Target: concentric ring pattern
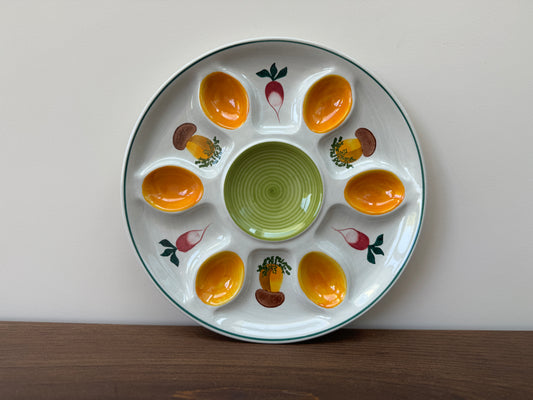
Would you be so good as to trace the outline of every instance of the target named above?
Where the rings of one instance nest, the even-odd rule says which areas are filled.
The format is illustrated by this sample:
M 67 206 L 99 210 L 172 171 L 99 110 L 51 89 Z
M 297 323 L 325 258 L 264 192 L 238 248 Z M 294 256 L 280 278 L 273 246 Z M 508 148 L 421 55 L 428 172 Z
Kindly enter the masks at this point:
M 234 222 L 244 231 L 256 238 L 272 241 L 286 240 L 304 231 L 314 220 L 319 212 L 323 197 L 323 182 L 319 171 L 312 159 L 295 146 L 283 142 L 271 141 L 255 145 L 241 153 L 231 166 L 226 176 L 224 186 L 224 197 L 227 209 Z

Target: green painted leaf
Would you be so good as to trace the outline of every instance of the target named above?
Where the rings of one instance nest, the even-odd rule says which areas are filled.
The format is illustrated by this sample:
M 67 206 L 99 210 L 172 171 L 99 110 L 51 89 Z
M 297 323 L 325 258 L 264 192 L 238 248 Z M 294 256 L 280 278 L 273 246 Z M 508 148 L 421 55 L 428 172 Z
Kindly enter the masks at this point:
M 384 255 L 384 253 L 382 249 L 378 247 L 373 246 L 372 249 L 373 253 L 375 254 Z
M 161 256 L 166 257 L 166 256 L 170 256 L 171 254 L 175 253 L 175 250 L 170 248 L 168 248 L 164 250 L 162 254 L 161 252 Z
M 170 240 L 164 239 L 159 242 L 159 243 L 164 246 L 167 247 L 173 248 L 173 249 L 177 248 L 169 241 Z
M 270 68 L 270 75 L 273 80 L 274 80 L 275 76 L 276 76 L 277 72 L 278 71 L 276 65 L 275 67 L 275 63 L 273 63 Z
M 367 255 L 367 259 L 369 263 L 375 264 L 375 257 L 371 250 L 370 246 L 368 249 Z
M 179 266 L 179 260 L 175 253 L 173 253 L 170 257 L 170 261 L 177 266 Z
M 263 78 L 264 77 L 270 77 L 270 74 L 268 70 L 264 69 L 256 73 L 258 76 Z
M 280 268 L 283 274 L 290 275 L 290 270 L 292 269 L 281 256 L 269 256 L 264 259 L 262 264 L 258 266 L 257 272 L 261 272 L 265 277 L 269 270 L 277 271 L 277 268 Z
M 380 234 L 376 239 L 375 244 L 374 242 L 374 246 L 381 246 L 383 243 L 383 239 L 384 235 L 382 234 Z
M 284 67 L 283 69 L 279 71 L 278 75 L 276 76 L 274 80 L 277 80 L 282 78 L 286 76 L 287 74 L 287 67 Z

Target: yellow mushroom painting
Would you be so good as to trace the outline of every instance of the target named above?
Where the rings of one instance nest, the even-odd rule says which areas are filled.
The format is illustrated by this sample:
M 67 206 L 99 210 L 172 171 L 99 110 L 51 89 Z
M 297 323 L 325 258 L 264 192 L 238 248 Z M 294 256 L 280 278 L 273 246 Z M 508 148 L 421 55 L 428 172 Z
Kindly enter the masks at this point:
M 285 297 L 284 293 L 280 291 L 283 280 L 283 274 L 290 275 L 291 268 L 284 259 L 278 256 L 265 257 L 262 264 L 258 266 L 257 272 L 259 272 L 259 280 L 261 288 L 256 291 L 255 296 L 257 301 L 263 306 L 269 308 L 279 307 L 284 301 Z
M 211 139 L 200 135 L 196 135 L 197 128 L 195 124 L 187 122 L 180 125 L 175 131 L 173 137 L 173 144 L 176 149 L 181 151 L 187 149 L 196 160 L 195 163 L 198 167 L 202 168 L 215 165 L 220 159 L 222 151 L 218 140 L 215 136 Z
M 337 167 L 353 168 L 352 163 L 358 160 L 361 156 L 370 157 L 374 152 L 376 148 L 376 140 L 372 132 L 366 128 L 358 128 L 355 132 L 355 138 L 350 138 L 344 139 L 342 137 L 335 137 L 331 145 L 330 152 L 330 157 Z

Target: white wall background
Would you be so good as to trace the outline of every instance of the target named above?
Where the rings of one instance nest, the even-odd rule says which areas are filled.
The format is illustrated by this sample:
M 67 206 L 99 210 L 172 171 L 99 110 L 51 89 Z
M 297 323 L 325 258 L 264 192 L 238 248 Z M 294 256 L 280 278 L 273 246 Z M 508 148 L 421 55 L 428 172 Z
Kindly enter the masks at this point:
M 470 0 L 428 1 L 420 0 L 236 1 L 18 1 L 0 0 L 0 320 L 188 324 L 194 323 L 164 297 L 148 277 L 132 249 L 122 220 L 120 190 L 122 160 L 134 123 L 152 94 L 180 67 L 216 47 L 249 38 L 277 36 L 309 40 L 346 54 L 374 73 L 395 93 L 412 119 L 426 163 L 428 198 L 425 222 L 419 244 L 403 275 L 387 295 L 350 327 L 381 328 L 533 329 L 533 234 L 533 2 L 528 0 L 492 1 Z

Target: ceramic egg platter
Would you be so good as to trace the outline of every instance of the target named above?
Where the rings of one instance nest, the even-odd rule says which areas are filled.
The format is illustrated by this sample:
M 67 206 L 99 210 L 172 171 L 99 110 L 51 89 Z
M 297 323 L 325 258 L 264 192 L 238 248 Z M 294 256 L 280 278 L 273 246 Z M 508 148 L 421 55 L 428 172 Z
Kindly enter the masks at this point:
M 135 249 L 148 274 L 170 300 L 198 323 L 223 335 L 254 342 L 288 342 L 304 340 L 334 331 L 362 315 L 387 292 L 404 268 L 416 244 L 422 223 L 425 197 L 423 161 L 412 126 L 399 102 L 376 78 L 349 58 L 315 44 L 291 40 L 266 39 L 238 43 L 213 51 L 186 66 L 167 81 L 146 106 L 133 130 L 125 157 L 122 181 L 124 218 Z

